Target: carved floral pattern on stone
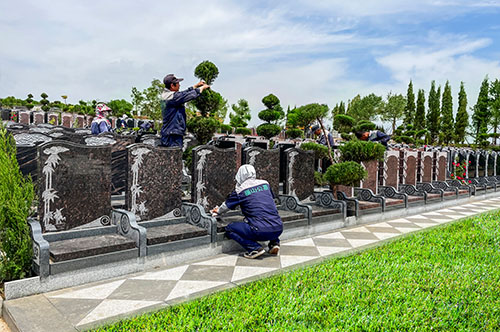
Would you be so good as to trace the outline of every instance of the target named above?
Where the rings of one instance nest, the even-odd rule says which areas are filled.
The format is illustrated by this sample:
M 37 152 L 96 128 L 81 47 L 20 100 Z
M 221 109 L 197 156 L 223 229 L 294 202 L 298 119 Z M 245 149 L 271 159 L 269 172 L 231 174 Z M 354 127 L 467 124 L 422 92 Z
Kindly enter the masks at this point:
M 198 152 L 198 156 L 200 157 L 196 166 L 196 170 L 198 173 L 198 183 L 197 181 L 196 186 L 197 196 L 198 198 L 196 203 L 201 205 L 202 206 L 206 209 L 208 208 L 208 201 L 207 197 L 202 195 L 203 191 L 206 189 L 204 184 L 203 181 L 203 169 L 205 165 L 206 161 L 206 157 L 207 155 L 212 153 L 212 151 L 208 150 L 203 150 Z
M 44 150 L 43 152 L 49 156 L 45 163 L 42 171 L 46 178 L 45 185 L 45 189 L 42 194 L 42 199 L 44 203 L 44 215 L 43 222 L 46 230 L 53 230 L 57 229 L 57 226 L 61 225 L 66 219 L 62 214 L 62 208 L 55 211 L 50 211 L 50 203 L 52 203 L 58 198 L 56 190 L 52 188 L 52 177 L 58 164 L 60 160 L 59 153 L 63 153 L 69 151 L 69 149 L 63 147 L 57 146 L 52 147 Z M 55 229 L 52 225 L 54 220 L 56 228 Z
M 148 210 L 145 206 L 146 200 L 138 204 L 138 199 L 139 195 L 143 192 L 142 188 L 138 182 L 139 174 L 139 170 L 142 164 L 144 155 L 151 152 L 151 150 L 144 148 L 140 148 L 132 151 L 132 155 L 136 157 L 133 163 L 131 168 L 132 172 L 132 183 L 131 190 L 132 194 L 131 205 L 131 213 L 142 215 L 147 214 Z

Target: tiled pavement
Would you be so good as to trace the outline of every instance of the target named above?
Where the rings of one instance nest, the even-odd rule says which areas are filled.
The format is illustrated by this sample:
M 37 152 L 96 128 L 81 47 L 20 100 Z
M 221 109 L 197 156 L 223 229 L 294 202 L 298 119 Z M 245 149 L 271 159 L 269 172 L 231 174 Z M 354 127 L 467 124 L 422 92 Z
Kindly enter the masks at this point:
M 373 245 L 384 240 L 397 237 L 403 234 L 442 224 L 479 213 L 500 208 L 500 197 L 393 220 L 339 230 L 298 240 L 283 242 L 279 256 L 265 255 L 258 259 L 252 260 L 246 259 L 236 254 L 222 254 L 212 258 L 173 267 L 135 274 L 109 281 L 42 294 L 45 300 L 66 320 L 71 331 L 80 330 L 141 312 L 151 310 L 238 285 L 271 274 L 298 264 L 321 260 L 328 256 L 340 253 L 346 253 L 368 245 Z M 27 301 L 30 297 L 11 301 Z

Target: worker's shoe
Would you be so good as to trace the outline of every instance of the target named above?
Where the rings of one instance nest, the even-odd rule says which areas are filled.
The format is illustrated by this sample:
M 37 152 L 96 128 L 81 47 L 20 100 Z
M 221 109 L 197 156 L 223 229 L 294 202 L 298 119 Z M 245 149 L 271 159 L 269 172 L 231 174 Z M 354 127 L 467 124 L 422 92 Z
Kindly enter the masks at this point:
M 273 244 L 275 245 L 271 245 L 270 244 L 268 253 L 272 255 L 278 255 L 279 253 L 280 248 L 279 244 Z
M 265 251 L 262 247 L 258 249 L 250 252 L 244 253 L 243 257 L 250 259 L 254 259 L 258 257 L 259 257 L 265 253 Z

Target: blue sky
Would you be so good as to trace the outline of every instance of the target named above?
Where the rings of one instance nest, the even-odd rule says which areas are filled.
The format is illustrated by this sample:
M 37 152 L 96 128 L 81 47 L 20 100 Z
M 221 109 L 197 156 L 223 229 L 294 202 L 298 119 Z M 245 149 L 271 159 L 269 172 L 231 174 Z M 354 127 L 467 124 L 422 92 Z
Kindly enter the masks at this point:
M 37 97 L 45 91 L 51 100 L 61 100 L 60 95 L 68 95 L 70 102 L 95 99 L 104 101 L 119 98 L 130 99 L 131 87 L 143 89 L 155 78 L 161 79 L 169 72 L 185 78 L 184 88 L 196 82 L 193 73 L 196 64 L 209 59 L 219 67 L 220 74 L 213 87 L 232 103 L 243 97 L 250 102 L 253 118 L 250 124 L 259 124 L 257 114 L 263 107 L 260 100 L 269 93 L 277 94 L 284 107 L 316 102 L 325 103 L 332 107 L 341 100 L 346 101 L 358 94 L 374 93 L 385 96 L 390 92 L 405 94 L 409 79 L 413 80 L 415 88 L 428 92 L 432 79 L 440 86 L 450 80 L 456 108 L 459 83 L 464 80 L 470 106 L 475 103 L 480 84 L 487 74 L 491 80 L 500 77 L 500 20 L 500 1 L 442 1 L 436 0 L 412 1 L 383 0 L 379 1 L 309 1 L 301 0 L 279 1 L 191 1 L 183 3 L 168 1 L 76 1 L 72 0 L 20 1 L 0 2 L 0 97 L 11 95 L 23 98 L 30 92 Z

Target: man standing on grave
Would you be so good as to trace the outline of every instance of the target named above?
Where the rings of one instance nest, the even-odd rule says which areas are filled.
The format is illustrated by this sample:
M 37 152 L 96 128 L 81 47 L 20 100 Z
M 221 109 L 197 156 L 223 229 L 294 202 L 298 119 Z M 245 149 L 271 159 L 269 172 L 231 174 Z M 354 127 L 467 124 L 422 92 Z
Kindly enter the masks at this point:
M 368 141 L 378 142 L 382 144 L 387 148 L 389 139 L 390 140 L 391 136 L 377 130 L 373 130 L 375 131 L 359 131 L 355 133 L 356 136 L 359 140 Z
M 177 78 L 172 74 L 168 74 L 164 79 L 165 88 L 161 96 L 161 105 L 163 124 L 161 131 L 161 141 L 163 146 L 172 147 L 183 147 L 183 138 L 186 128 L 186 116 L 184 103 L 188 102 L 198 97 L 206 89 L 211 87 L 202 81 L 183 91 L 179 91 L 181 82 L 184 78 Z
M 276 255 L 279 253 L 280 236 L 283 230 L 283 224 L 277 210 L 268 181 L 256 179 L 256 173 L 255 168 L 251 165 L 242 165 L 239 169 L 236 175 L 236 188 L 228 197 L 225 202 L 211 210 L 213 216 L 221 215 L 230 209 L 234 209 L 239 205 L 242 213 L 245 217 L 244 222 L 233 222 L 226 226 L 226 235 L 240 244 L 247 252 L 243 254 L 245 258 L 254 259 L 264 254 L 266 250 L 256 241 L 269 241 L 269 254 Z
M 328 145 L 322 130 L 320 126 L 319 125 L 315 125 L 311 127 L 312 134 L 313 133 L 319 137 L 316 142 L 323 145 L 328 146 Z M 325 129 L 326 135 L 328 138 L 330 144 L 330 148 L 334 146 L 334 141 L 333 136 L 330 132 Z
M 107 118 L 108 112 L 112 111 L 111 110 L 105 103 L 100 103 L 96 105 L 96 116 L 93 120 L 91 124 L 91 133 L 95 135 L 97 135 L 104 132 L 110 132 L 111 130 L 111 124 Z

